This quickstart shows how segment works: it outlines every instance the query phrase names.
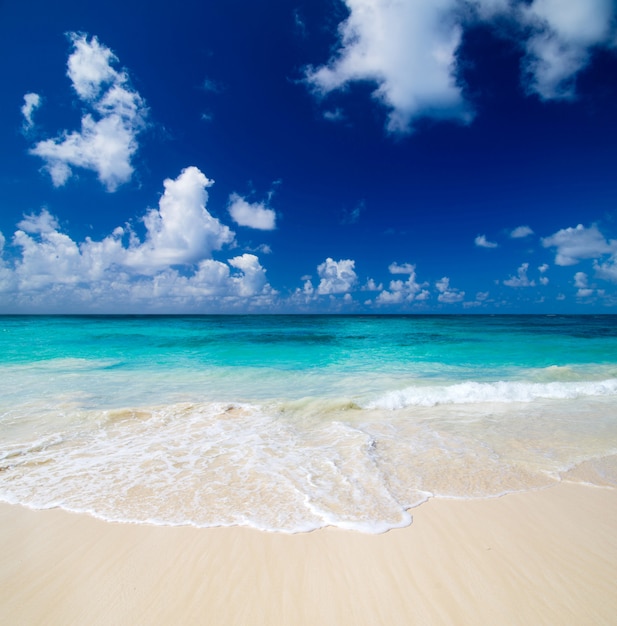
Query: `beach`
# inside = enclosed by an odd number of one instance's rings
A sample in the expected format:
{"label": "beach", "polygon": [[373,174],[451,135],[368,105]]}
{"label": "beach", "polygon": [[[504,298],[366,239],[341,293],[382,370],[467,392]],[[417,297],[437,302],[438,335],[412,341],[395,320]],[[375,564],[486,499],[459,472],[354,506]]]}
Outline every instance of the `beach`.
{"label": "beach", "polygon": [[35,511],[15,505],[0,504],[0,622],[13,625],[124,624],[507,624],[614,625],[617,612],[617,490],[564,482],[551,488],[486,499],[433,499],[412,510],[413,525],[376,535],[331,528],[296,534],[265,532],[243,527],[200,528],[111,523],[57,509]]}

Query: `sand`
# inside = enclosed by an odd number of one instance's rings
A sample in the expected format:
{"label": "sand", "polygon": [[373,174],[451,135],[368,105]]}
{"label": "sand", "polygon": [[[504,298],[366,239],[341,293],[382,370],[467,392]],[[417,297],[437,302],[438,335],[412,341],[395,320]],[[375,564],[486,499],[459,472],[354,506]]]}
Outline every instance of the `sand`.
{"label": "sand", "polygon": [[194,624],[239,625],[407,625],[411,624],[494,625],[617,625],[617,490],[564,483],[552,488],[486,500],[433,500],[413,510],[413,526],[375,536],[333,529],[295,535],[261,532],[245,528],[202,529],[109,523],[59,510],[33,511],[17,506],[0,504],[0,623],[13,625],[190,625]]}

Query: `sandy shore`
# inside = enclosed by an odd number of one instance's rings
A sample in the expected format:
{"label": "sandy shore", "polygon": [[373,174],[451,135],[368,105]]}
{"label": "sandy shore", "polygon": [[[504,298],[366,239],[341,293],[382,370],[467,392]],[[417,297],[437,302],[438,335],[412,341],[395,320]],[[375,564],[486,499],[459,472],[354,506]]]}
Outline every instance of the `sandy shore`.
{"label": "sandy shore", "polygon": [[478,501],[433,500],[414,510],[414,525],[377,536],[330,529],[299,535],[264,533],[243,528],[201,529],[112,524],[58,510],[32,511],[17,506],[0,505],[0,623],[15,625],[144,625],[197,624],[332,625],[474,624],[592,625],[617,624],[617,490],[562,484],[547,490]]}

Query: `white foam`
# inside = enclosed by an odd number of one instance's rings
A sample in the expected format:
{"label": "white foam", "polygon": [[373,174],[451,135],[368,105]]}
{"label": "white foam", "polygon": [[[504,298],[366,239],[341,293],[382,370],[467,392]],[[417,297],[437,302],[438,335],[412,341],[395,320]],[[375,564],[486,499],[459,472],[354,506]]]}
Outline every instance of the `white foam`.
{"label": "white foam", "polygon": [[617,395],[617,379],[609,379],[604,381],[531,383],[527,382],[506,382],[502,381],[489,383],[469,382],[439,386],[414,386],[399,390],[387,392],[380,397],[365,404],[366,408],[396,410],[411,406],[430,407],[443,404],[451,404],[532,402],[539,399],[571,399],[583,397]]}

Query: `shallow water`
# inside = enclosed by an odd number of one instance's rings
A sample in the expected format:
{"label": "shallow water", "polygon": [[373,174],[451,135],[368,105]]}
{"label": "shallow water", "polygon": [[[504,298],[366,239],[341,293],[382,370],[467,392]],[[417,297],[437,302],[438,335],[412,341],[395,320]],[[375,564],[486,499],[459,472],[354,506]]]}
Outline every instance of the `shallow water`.
{"label": "shallow water", "polygon": [[409,509],[431,497],[484,497],[546,486],[565,479],[617,486],[617,316],[404,316],[398,317],[340,316],[196,316],[192,317],[1,317],[0,327],[0,499],[39,508],[59,506],[111,520],[207,526],[240,524],[292,533],[331,525],[377,533],[411,522]]}

